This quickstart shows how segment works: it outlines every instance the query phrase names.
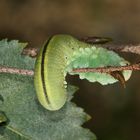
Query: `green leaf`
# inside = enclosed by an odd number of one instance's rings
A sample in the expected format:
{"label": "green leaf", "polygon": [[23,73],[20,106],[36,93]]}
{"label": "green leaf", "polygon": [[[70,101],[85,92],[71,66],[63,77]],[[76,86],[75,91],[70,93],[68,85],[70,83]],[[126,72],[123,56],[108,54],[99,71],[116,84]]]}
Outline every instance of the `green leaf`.
{"label": "green leaf", "polygon": [[0,111],[0,125],[2,125],[2,124],[7,122],[8,120],[5,114],[5,113]]}
{"label": "green leaf", "polygon": [[[96,138],[94,134],[87,129],[81,127],[82,124],[89,119],[89,116],[84,112],[82,108],[77,107],[74,103],[70,102],[72,94],[78,89],[72,86],[68,86],[69,99],[65,105],[61,110],[57,111],[49,111],[45,109],[39,104],[34,88],[33,81],[33,77],[17,75],[15,74],[6,74],[0,73],[0,111],[4,113],[7,117],[6,124],[0,126],[0,140],[31,140],[29,139],[38,140],[95,140]],[[2,40],[0,43],[0,65],[19,68],[28,69],[34,69],[34,64],[35,60],[26,56],[21,56],[22,49],[27,45],[24,43],[20,43],[17,41],[13,41],[7,42],[7,40]]]}
{"label": "green leaf", "polygon": [[[112,51],[110,51],[106,49],[99,47],[91,46],[93,47],[83,48],[78,49],[80,50],[75,51],[71,59],[71,60],[68,61],[68,65],[66,69],[66,73],[67,72],[72,75],[78,74],[81,80],[82,79],[86,79],[90,81],[91,82],[98,82],[102,84],[103,85],[110,84],[115,82],[119,80],[116,79],[112,76],[110,74],[93,72],[82,73],[78,72],[74,73],[71,71],[75,68],[93,68],[109,66],[123,66],[129,64],[128,62],[119,56],[119,55]],[[128,70],[127,71],[123,71],[123,75],[125,79],[126,80],[128,80],[130,78],[132,71]]]}

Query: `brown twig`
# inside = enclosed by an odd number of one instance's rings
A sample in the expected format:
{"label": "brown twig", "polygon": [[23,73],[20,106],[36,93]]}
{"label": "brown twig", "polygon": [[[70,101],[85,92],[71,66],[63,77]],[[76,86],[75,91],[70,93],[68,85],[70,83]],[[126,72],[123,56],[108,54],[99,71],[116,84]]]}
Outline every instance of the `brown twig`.
{"label": "brown twig", "polygon": [[90,68],[77,68],[72,70],[72,72],[76,72],[74,73],[79,72],[77,73],[81,72],[80,73],[92,72],[107,73],[113,72],[116,71],[131,70],[140,70],[140,63],[135,64],[123,66],[110,66],[104,67]]}
{"label": "brown twig", "polygon": [[36,57],[38,53],[38,50],[40,49],[36,48],[30,48],[26,47],[28,48],[24,48],[22,52],[22,55],[27,55],[31,57]]}
{"label": "brown twig", "polygon": [[[109,66],[105,67],[89,68],[76,68],[71,71],[73,72],[77,73],[76,72],[80,73],[93,72],[105,73],[109,73],[117,71],[130,70],[140,70],[140,63],[135,64],[123,66]],[[0,66],[0,73],[7,73],[14,74],[23,75],[32,76],[34,75],[34,71],[32,70],[21,69],[10,67]]]}
{"label": "brown twig", "polygon": [[113,45],[107,44],[109,45],[104,45],[101,47],[108,48],[106,49],[120,52],[132,53],[140,55],[140,44],[134,45],[115,45],[111,44]]}
{"label": "brown twig", "polygon": [[34,71],[31,70],[21,69],[9,67],[0,66],[0,73],[8,73],[13,74],[24,75],[33,76],[34,75]]}

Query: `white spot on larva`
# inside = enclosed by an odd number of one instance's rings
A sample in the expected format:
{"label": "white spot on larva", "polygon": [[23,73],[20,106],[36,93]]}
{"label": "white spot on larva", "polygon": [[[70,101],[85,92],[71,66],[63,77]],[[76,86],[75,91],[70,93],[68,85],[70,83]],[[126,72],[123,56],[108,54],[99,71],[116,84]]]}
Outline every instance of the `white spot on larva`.
{"label": "white spot on larva", "polygon": [[63,82],[65,86],[66,84],[67,86],[67,82],[66,81]]}

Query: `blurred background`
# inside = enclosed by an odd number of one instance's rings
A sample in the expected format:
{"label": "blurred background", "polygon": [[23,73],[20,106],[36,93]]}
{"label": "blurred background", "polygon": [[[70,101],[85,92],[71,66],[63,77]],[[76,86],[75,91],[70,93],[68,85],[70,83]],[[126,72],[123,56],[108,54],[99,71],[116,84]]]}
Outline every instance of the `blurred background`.
{"label": "blurred background", "polygon": [[[70,34],[74,36],[82,37],[87,36],[97,36],[110,37],[114,39],[114,43],[120,44],[124,44],[128,43],[131,44],[140,43],[140,0],[85,0],[61,0],[57,1],[49,0],[0,0],[0,39],[6,38],[11,39],[17,39],[23,42],[29,42],[29,47],[40,47],[47,38],[52,35],[57,34]],[[140,139],[140,72],[133,72],[131,79],[126,83],[126,87],[124,90],[119,83],[113,84],[114,85],[102,86],[97,83],[90,83],[85,80],[79,80],[77,76],[75,77],[70,77],[69,82],[80,87],[80,89],[75,95],[73,101],[80,106],[84,108],[86,112],[92,116],[91,120],[84,124],[84,127],[90,128],[97,136],[99,140],[136,140]],[[139,60],[139,56],[133,55],[133,56],[122,54],[128,61],[135,62]]]}

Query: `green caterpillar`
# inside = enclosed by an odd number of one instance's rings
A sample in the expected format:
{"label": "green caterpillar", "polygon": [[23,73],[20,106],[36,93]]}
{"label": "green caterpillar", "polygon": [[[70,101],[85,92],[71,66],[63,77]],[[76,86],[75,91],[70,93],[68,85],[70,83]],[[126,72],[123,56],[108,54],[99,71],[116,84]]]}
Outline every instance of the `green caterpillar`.
{"label": "green caterpillar", "polygon": [[[67,84],[65,80],[65,77],[67,73],[72,74],[79,74],[80,78],[83,79],[85,78],[91,82],[95,82],[96,81],[104,85],[107,84],[116,82],[117,80],[110,75],[105,73],[73,73],[72,70],[74,68],[80,68],[95,67],[108,66],[112,65],[113,66],[126,65],[128,62],[123,59],[113,52],[100,47],[96,47],[96,45],[93,45],[80,41],[73,37],[69,35],[55,35],[50,38],[41,49],[38,55],[35,66],[35,75],[34,79],[35,87],[39,101],[46,109],[51,110],[59,110],[64,105],[67,100]],[[123,74],[125,78],[125,80],[128,80],[131,74],[131,71],[123,71]],[[112,59],[108,59],[111,58],[112,56]]]}

